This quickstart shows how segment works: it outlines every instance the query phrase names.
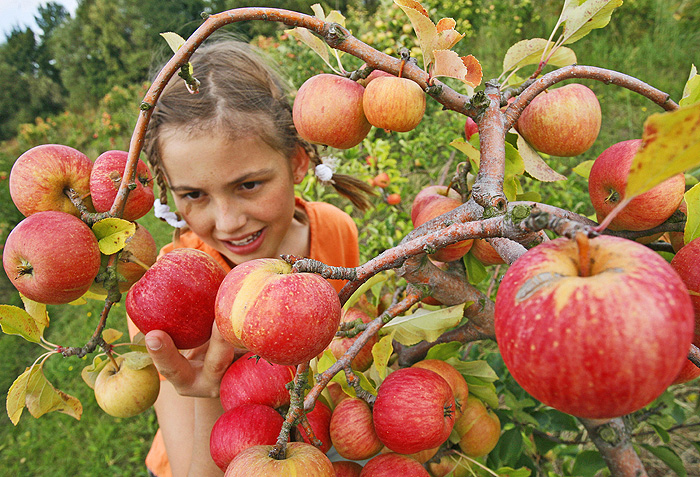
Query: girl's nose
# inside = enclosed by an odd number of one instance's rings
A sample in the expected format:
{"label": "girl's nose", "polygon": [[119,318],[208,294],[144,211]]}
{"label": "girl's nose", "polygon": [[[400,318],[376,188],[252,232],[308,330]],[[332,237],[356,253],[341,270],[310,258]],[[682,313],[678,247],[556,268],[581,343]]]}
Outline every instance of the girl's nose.
{"label": "girl's nose", "polygon": [[231,234],[238,232],[245,226],[246,220],[246,214],[240,207],[236,207],[229,201],[222,201],[217,204],[214,211],[216,228],[220,231]]}

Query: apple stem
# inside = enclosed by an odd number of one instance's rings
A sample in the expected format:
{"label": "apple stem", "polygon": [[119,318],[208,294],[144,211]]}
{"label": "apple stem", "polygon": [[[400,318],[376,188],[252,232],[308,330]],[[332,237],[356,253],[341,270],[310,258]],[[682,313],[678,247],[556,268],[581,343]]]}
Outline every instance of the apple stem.
{"label": "apple stem", "polygon": [[406,61],[402,59],[400,64],[398,74],[397,76],[400,78],[402,77],[403,72]]}
{"label": "apple stem", "polygon": [[578,247],[579,255],[579,276],[584,277],[590,276],[590,244],[588,236],[582,232],[578,232],[575,237],[576,242]]}
{"label": "apple stem", "polygon": [[118,363],[114,357],[113,352],[110,350],[109,349],[106,353],[107,356],[115,367],[115,371],[119,371],[120,367]]}

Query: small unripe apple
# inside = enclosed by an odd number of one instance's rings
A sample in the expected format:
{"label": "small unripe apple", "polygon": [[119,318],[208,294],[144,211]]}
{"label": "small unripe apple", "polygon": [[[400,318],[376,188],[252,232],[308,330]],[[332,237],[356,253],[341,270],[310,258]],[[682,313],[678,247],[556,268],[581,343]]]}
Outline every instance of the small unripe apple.
{"label": "small unripe apple", "polygon": [[594,92],[589,88],[580,84],[569,84],[537,95],[523,111],[516,124],[516,129],[530,145],[539,151],[550,155],[567,157],[581,154],[588,150],[595,141],[600,130],[602,114],[599,102]]}
{"label": "small unripe apple", "polygon": [[397,193],[392,193],[387,196],[386,201],[389,205],[396,205],[400,203],[401,201],[401,195]]}
{"label": "small unripe apple", "polygon": [[146,353],[132,352],[115,358],[117,366],[111,361],[107,363],[97,376],[94,387],[95,398],[100,408],[108,414],[115,417],[132,417],[150,408],[155,402],[159,394],[160,386],[160,377],[155,367]]}
{"label": "small unripe apple", "polygon": [[413,130],[422,120],[426,106],[425,92],[417,83],[409,79],[390,76],[380,76],[367,83],[363,97],[363,109],[367,119],[373,126],[393,131],[404,132]]}
{"label": "small unripe apple", "polygon": [[344,77],[332,74],[318,74],[305,81],[299,89],[293,105],[293,122],[300,136],[312,143],[322,144],[341,149],[348,149],[357,145],[365,138],[371,129],[371,125],[367,120],[363,111],[362,99],[365,87],[356,82]]}
{"label": "small unripe apple", "polygon": [[381,172],[375,176],[372,181],[372,185],[376,187],[385,188],[390,184],[391,180],[389,176],[386,172]]}

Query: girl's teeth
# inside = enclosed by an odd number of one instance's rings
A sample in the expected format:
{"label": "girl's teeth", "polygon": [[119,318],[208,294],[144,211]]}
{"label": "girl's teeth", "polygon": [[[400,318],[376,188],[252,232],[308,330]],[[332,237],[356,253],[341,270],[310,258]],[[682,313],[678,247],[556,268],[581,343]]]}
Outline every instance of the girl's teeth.
{"label": "girl's teeth", "polygon": [[257,238],[258,238],[261,233],[261,231],[259,231],[245,239],[240,241],[229,241],[235,246],[241,246],[249,244]]}

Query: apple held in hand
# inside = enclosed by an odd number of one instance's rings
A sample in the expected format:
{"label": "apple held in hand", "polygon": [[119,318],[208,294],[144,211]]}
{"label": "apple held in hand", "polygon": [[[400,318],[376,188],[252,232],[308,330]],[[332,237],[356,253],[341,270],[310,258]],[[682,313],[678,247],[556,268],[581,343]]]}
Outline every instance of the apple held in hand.
{"label": "apple held in hand", "polygon": [[[158,251],[155,241],[152,236],[144,226],[136,223],[136,229],[134,235],[127,239],[124,249],[120,252],[116,270],[119,281],[119,291],[123,293],[127,292],[135,282],[139,280],[152,265],[156,262]],[[101,295],[108,294],[101,281],[95,280],[90,288],[91,292]],[[109,261],[109,257],[103,256],[100,272],[104,271]]]}
{"label": "apple held in hand", "polygon": [[362,99],[365,88],[357,82],[335,74],[318,74],[305,81],[299,89],[293,105],[293,122],[300,136],[312,143],[322,144],[341,149],[349,149],[360,143],[369,133],[371,126],[364,114]]}
{"label": "apple held in hand", "polygon": [[339,326],[341,311],[338,295],[330,283],[319,275],[310,273],[292,273],[292,268],[287,262],[277,259],[256,259],[242,263],[230,271],[222,283],[216,298],[216,323],[223,338],[234,344],[239,343],[262,358],[272,363],[287,365],[296,365],[310,360],[322,352],[332,340]]}
{"label": "apple held in hand", "polygon": [[516,129],[530,145],[539,151],[550,155],[567,157],[581,154],[589,149],[595,141],[600,130],[602,114],[599,101],[591,89],[581,84],[569,84],[558,88],[549,90],[536,96],[523,111],[516,124]]}
{"label": "apple held in hand", "polygon": [[[128,151],[112,150],[102,153],[95,161],[90,176],[89,186],[93,204],[97,212],[106,212],[111,209],[122,181],[128,157]],[[137,160],[136,176],[134,182],[134,188],[130,190],[122,215],[123,219],[133,221],[142,217],[152,209],[154,201],[153,182],[151,174],[146,164]]]}
{"label": "apple held in hand", "polygon": [[93,163],[85,154],[71,147],[57,144],[47,144],[34,147],[23,153],[15,162],[11,170],[9,180],[10,195],[15,205],[22,214],[26,216],[42,211],[60,211],[79,216],[79,212],[63,191],[67,189],[73,189],[84,201],[90,211],[93,207],[89,200],[90,190],[89,181]]}
{"label": "apple held in hand", "polygon": [[329,459],[324,453],[312,445],[298,442],[287,443],[286,458],[281,460],[277,460],[269,456],[269,452],[273,449],[273,445],[259,445],[251,447],[243,451],[229,464],[224,477],[276,477],[287,476],[322,477],[335,477],[335,472]]}
{"label": "apple held in hand", "polygon": [[[372,348],[378,341],[378,337],[375,333],[360,350],[351,362],[351,368],[360,371],[366,371],[371,365],[373,361]],[[330,343],[329,348],[337,360],[356,342],[357,336],[351,338],[345,337],[334,337]],[[341,322],[346,323],[360,319],[362,323],[369,323],[374,319],[358,308],[349,308],[342,313]]]}
{"label": "apple held in hand", "polygon": [[94,387],[95,398],[100,408],[108,414],[115,417],[132,417],[150,408],[155,402],[159,394],[160,386],[160,377],[150,358],[146,353],[136,352],[130,352],[116,358],[117,367],[110,360],[97,376]]}
{"label": "apple held in hand", "polygon": [[210,455],[220,470],[225,471],[231,461],[241,452],[250,447],[257,445],[275,445],[285,419],[274,409],[268,406],[259,404],[244,404],[225,412],[217,419],[212,428],[210,436]]}
{"label": "apple held in hand", "polygon": [[449,384],[439,375],[431,370],[419,368],[401,368],[389,374],[379,387],[373,410],[374,425],[377,435],[383,444],[391,450],[403,454],[410,454],[440,446],[450,436],[455,420],[455,399]]}
{"label": "apple held in hand", "polygon": [[132,286],[126,297],[125,304],[127,313],[137,327],[145,334],[152,330],[162,330],[169,334],[178,349],[190,349],[204,344],[210,339],[214,318],[215,302],[218,289],[226,274],[225,270],[209,255],[199,250],[188,248],[179,248],[165,254]]}
{"label": "apple held in hand", "polygon": [[263,404],[275,408],[289,405],[290,401],[289,391],[285,386],[294,379],[296,368],[292,366],[279,365],[270,363],[263,359],[257,358],[253,352],[249,352],[244,355],[229,365],[221,380],[219,397],[223,407],[226,411],[247,403]]}
{"label": "apple held in hand", "polygon": [[409,79],[391,76],[378,76],[368,83],[363,94],[363,109],[366,117],[370,124],[376,127],[398,132],[405,132],[413,130],[422,120],[426,107],[426,100],[425,93],[417,83]]}
{"label": "apple held in hand", "polygon": [[[547,405],[578,417],[598,419],[618,417],[638,410],[660,395],[675,378],[684,362],[693,336],[693,311],[687,289],[672,267],[659,255],[642,245],[632,241],[610,236],[601,236],[582,242],[580,249],[576,241],[561,238],[535,246],[513,263],[502,280],[495,303],[495,329],[498,345],[506,365],[515,379],[527,392]],[[634,358],[641,350],[645,353],[643,366]]]}
{"label": "apple held in hand", "polygon": [[[627,180],[634,156],[642,143],[641,138],[617,143],[603,151],[594,162],[589,175],[589,195],[599,221],[603,220],[624,198]],[[619,212],[609,225],[610,230],[630,230],[634,231],[645,230],[658,226],[668,219],[679,207],[685,191],[685,176],[681,173],[668,179],[650,190],[632,199],[626,207]]]}
{"label": "apple held in hand", "polygon": [[3,265],[5,272],[19,292],[31,300],[46,304],[64,304],[80,298],[90,287],[100,268],[101,256],[97,240],[91,229],[78,218],[65,212],[53,211],[45,211],[35,213],[22,220],[8,235],[3,252]]}

